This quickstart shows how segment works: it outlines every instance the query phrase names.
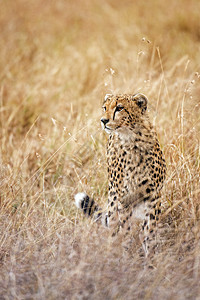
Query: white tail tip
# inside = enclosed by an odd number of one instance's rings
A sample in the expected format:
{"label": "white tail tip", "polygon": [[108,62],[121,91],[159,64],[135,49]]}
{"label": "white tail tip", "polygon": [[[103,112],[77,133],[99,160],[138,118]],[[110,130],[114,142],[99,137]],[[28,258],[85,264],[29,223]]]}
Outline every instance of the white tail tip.
{"label": "white tail tip", "polygon": [[83,192],[81,193],[77,193],[74,198],[75,198],[75,203],[78,208],[81,208],[81,204],[85,197],[87,197],[87,194]]}

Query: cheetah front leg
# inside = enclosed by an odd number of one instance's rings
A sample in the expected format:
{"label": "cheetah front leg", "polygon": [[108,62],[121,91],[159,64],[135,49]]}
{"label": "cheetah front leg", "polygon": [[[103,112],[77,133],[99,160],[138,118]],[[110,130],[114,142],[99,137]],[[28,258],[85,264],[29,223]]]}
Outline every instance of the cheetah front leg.
{"label": "cheetah front leg", "polygon": [[160,208],[161,204],[160,200],[156,199],[150,204],[148,205],[150,206],[145,216],[145,218],[142,226],[143,234],[142,242],[144,251],[145,252],[145,256],[150,258],[155,254],[157,246],[158,246],[157,233],[157,227],[159,220],[159,216],[161,212]]}

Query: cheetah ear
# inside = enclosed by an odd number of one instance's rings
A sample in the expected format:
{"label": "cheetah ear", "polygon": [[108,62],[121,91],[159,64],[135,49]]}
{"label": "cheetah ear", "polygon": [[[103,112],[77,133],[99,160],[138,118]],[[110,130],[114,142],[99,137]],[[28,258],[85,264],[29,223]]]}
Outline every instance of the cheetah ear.
{"label": "cheetah ear", "polygon": [[133,97],[132,101],[133,99],[142,110],[143,111],[145,111],[147,108],[147,104],[148,100],[146,96],[143,94],[140,93],[133,95]]}
{"label": "cheetah ear", "polygon": [[112,94],[106,94],[104,98],[104,102],[106,102],[107,99],[113,96]]}

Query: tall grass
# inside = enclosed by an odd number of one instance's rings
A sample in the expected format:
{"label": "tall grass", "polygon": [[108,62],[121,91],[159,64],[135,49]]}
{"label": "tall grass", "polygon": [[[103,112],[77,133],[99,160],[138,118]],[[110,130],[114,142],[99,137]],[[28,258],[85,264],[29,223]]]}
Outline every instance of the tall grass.
{"label": "tall grass", "polygon": [[[184,0],[163,2],[156,0],[146,1],[82,0],[68,1],[8,0],[1,3],[0,22],[1,29],[0,66],[0,131],[1,145],[0,168],[0,299],[175,299],[197,299],[200,294],[200,215],[199,211],[200,191],[200,118],[200,94],[199,45],[200,37],[199,14],[199,0],[188,1]],[[107,230],[98,227],[79,213],[73,203],[74,194],[79,191],[85,191],[96,199],[101,205],[105,205],[107,194],[107,180],[105,154],[106,135],[100,129],[101,104],[105,93],[133,93],[141,91],[149,97],[149,112],[157,130],[167,163],[167,178],[163,194],[163,211],[161,227],[159,252],[154,259],[154,270],[147,270],[143,259],[140,255],[141,245],[139,241],[137,227],[133,234],[135,241],[130,252],[125,252],[120,241],[111,242]]]}

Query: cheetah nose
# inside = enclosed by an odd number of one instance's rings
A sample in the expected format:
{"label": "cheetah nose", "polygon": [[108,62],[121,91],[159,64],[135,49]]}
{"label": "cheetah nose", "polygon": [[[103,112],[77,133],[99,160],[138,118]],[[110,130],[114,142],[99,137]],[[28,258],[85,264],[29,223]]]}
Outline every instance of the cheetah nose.
{"label": "cheetah nose", "polygon": [[109,119],[103,118],[101,118],[101,122],[105,125],[109,122]]}

